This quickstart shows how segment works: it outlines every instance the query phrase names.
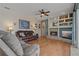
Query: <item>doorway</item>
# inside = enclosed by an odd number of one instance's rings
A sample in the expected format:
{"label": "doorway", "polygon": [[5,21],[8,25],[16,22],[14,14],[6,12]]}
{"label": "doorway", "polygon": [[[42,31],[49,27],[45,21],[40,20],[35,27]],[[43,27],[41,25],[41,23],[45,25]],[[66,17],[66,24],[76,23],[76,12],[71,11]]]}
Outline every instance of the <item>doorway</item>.
{"label": "doorway", "polygon": [[42,20],[41,23],[41,36],[47,36],[48,34],[48,19],[44,20]]}

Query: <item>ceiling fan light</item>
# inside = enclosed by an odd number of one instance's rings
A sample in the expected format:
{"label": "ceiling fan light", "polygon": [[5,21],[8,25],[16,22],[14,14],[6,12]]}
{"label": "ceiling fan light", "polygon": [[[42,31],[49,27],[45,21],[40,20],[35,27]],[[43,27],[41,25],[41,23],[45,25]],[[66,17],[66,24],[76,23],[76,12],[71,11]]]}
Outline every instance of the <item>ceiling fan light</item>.
{"label": "ceiling fan light", "polygon": [[45,14],[40,14],[43,16]]}

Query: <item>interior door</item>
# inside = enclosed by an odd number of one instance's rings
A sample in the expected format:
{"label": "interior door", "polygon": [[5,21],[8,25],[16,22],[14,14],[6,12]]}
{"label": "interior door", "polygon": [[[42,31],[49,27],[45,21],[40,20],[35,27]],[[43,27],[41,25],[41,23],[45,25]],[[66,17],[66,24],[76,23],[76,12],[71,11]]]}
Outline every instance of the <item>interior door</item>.
{"label": "interior door", "polygon": [[42,21],[41,22],[41,35],[43,36],[47,36],[48,34],[48,20],[44,20]]}

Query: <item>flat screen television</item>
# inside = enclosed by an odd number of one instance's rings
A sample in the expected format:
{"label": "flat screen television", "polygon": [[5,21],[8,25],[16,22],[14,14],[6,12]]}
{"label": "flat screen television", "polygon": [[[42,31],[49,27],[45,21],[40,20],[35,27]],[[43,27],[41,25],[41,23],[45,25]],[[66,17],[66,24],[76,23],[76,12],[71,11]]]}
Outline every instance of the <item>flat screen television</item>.
{"label": "flat screen television", "polygon": [[62,36],[63,38],[72,39],[72,31],[62,31]]}

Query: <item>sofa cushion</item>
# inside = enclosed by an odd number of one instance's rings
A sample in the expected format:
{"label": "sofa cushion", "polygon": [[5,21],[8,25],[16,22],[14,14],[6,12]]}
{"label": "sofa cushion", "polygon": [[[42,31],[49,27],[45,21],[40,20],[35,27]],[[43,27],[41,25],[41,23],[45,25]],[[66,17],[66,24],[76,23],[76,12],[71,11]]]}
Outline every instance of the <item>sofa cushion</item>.
{"label": "sofa cushion", "polygon": [[40,48],[39,50],[39,45],[35,44],[34,45],[27,47],[23,49],[24,53],[24,56],[33,56],[33,53],[35,55],[37,51],[37,54],[39,54]]}
{"label": "sofa cushion", "polygon": [[8,33],[7,32],[0,30],[0,39],[4,34]]}
{"label": "sofa cushion", "polygon": [[7,33],[3,35],[2,39],[13,51],[17,54],[15,55],[22,56],[23,54],[23,50],[19,40],[18,40],[16,36],[10,33],[6,32]]}
{"label": "sofa cushion", "polygon": [[30,44],[23,42],[25,41],[20,40],[20,41],[22,48],[25,48],[31,46]]}
{"label": "sofa cushion", "polygon": [[[1,55],[16,56],[16,54],[8,47],[3,40],[0,39],[0,50],[1,52],[0,53]],[[2,51],[1,50],[2,50]]]}

